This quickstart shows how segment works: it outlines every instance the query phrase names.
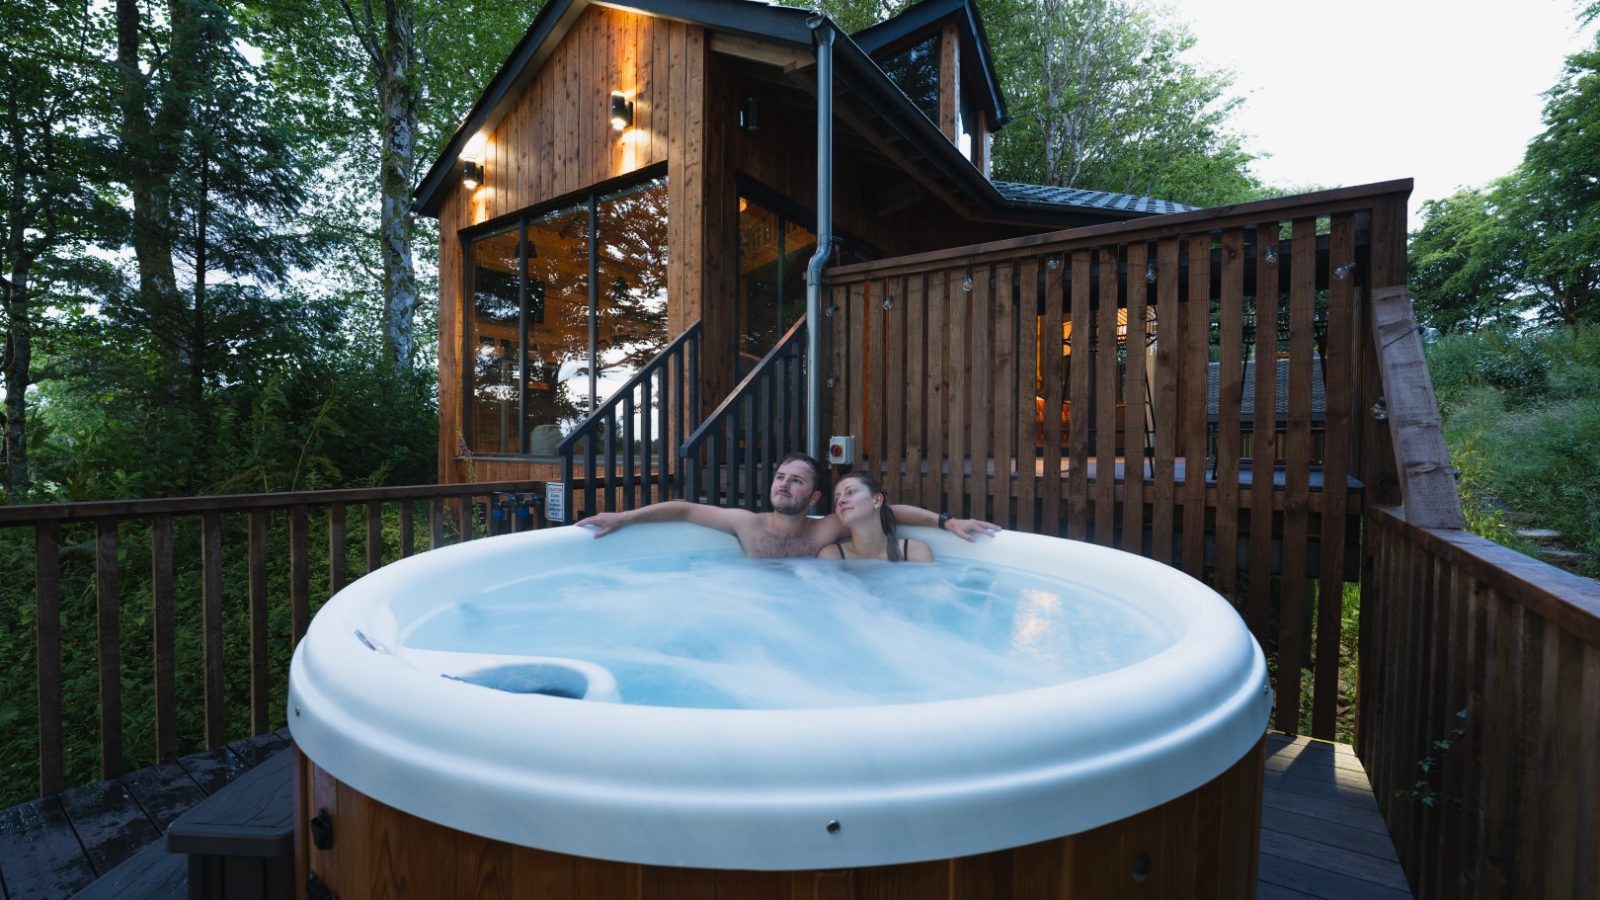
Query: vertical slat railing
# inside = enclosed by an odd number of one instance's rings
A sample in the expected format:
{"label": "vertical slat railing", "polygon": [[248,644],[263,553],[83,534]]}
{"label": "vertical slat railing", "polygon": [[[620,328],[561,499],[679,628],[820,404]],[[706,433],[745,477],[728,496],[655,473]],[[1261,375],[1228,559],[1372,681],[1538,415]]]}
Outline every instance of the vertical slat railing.
{"label": "vertical slat railing", "polygon": [[1144,508],[1144,488],[1146,461],[1145,414],[1147,401],[1145,320],[1148,295],[1148,247],[1139,240],[1127,246],[1124,310],[1126,322],[1120,342],[1124,359],[1124,379],[1122,413],[1123,456],[1122,549],[1143,554]]}
{"label": "vertical slat railing", "polygon": [[1037,380],[1039,357],[1039,259],[1029,258],[1020,263],[1017,278],[1017,322],[1018,348],[1010,400],[1014,405],[1010,419],[1011,439],[1015,442],[1016,500],[1017,512],[1014,527],[1030,532],[1038,532],[1037,502],[1040,474],[1037,468],[1032,414],[1039,391]]}
{"label": "vertical slat railing", "polygon": [[705,485],[685,482],[686,474],[674,470],[671,448],[699,424],[700,343],[703,327],[698,320],[666,346],[578,424],[557,445],[567,506],[567,522],[596,511],[630,509],[658,500],[700,492]]}
{"label": "vertical slat railing", "polygon": [[924,418],[927,435],[920,504],[925,508],[943,511],[947,508],[946,482],[950,476],[945,467],[947,434],[946,415],[948,407],[949,375],[946,364],[948,335],[946,325],[946,313],[949,308],[947,272],[931,272],[925,278],[926,362],[925,375],[927,384]]}
{"label": "vertical slat railing", "polygon": [[1314,734],[1333,734],[1336,724],[1341,623],[1346,542],[1347,491],[1336,488],[1345,485],[1351,470],[1351,425],[1357,335],[1354,324],[1355,240],[1353,216],[1343,214],[1332,217],[1330,228],[1328,324],[1325,363],[1326,416],[1323,449],[1324,482],[1318,528],[1321,552],[1317,615],[1317,648],[1312,722]]}
{"label": "vertical slat railing", "polygon": [[1069,365],[1071,414],[1070,419],[1070,453],[1068,481],[1067,537],[1078,540],[1085,540],[1090,520],[1088,486],[1091,412],[1090,403],[1094,358],[1092,351],[1094,328],[1091,292],[1092,278],[1091,254],[1086,251],[1073,252],[1068,272],[1071,279],[1070,303],[1073,332]]}
{"label": "vertical slat railing", "polygon": [[36,644],[37,700],[39,715],[39,765],[41,794],[48,795],[64,789],[64,752],[62,732],[59,529],[53,521],[35,525]]}
{"label": "vertical slat railing", "polygon": [[925,317],[927,308],[926,275],[916,274],[904,278],[904,330],[906,343],[904,350],[904,383],[906,387],[906,402],[902,407],[904,438],[904,478],[896,487],[895,496],[906,502],[926,507],[925,487],[928,482],[926,476],[926,419],[928,380],[925,364],[927,358]]}
{"label": "vertical slat railing", "polygon": [[[1255,228],[1255,287],[1253,313],[1254,350],[1253,355],[1254,397],[1249,448],[1250,496],[1250,516],[1248,550],[1248,617],[1257,636],[1269,636],[1272,598],[1272,552],[1274,529],[1275,445],[1272,428],[1262,426],[1273,422],[1276,415],[1279,301],[1281,289],[1277,221],[1262,222]],[[1288,693],[1286,684],[1274,697],[1289,699],[1277,706],[1276,727],[1282,728],[1285,720],[1284,710],[1298,702],[1298,671],[1285,671],[1280,666],[1278,679],[1293,681],[1294,693]],[[1262,641],[1269,653],[1278,641]]]}
{"label": "vertical slat railing", "polygon": [[151,554],[152,636],[154,664],[154,682],[156,761],[164,763],[176,759],[178,746],[175,647],[173,537],[171,515],[156,515],[150,520]]}
{"label": "vertical slat railing", "polygon": [[1182,306],[1181,394],[1183,398],[1181,411],[1185,470],[1181,492],[1182,568],[1194,578],[1206,578],[1205,532],[1207,480],[1206,473],[1212,470],[1206,436],[1209,396],[1207,375],[1211,353],[1211,257],[1213,242],[1210,233],[1191,236],[1186,242],[1188,273],[1188,295]]}
{"label": "vertical slat railing", "polygon": [[1012,440],[1016,424],[1014,370],[1017,354],[1016,315],[1011,264],[1000,262],[991,271],[990,315],[984,317],[988,326],[986,345],[990,350],[990,388],[992,399],[983,405],[984,415],[988,417],[990,438],[988,496],[988,517],[1009,527],[1013,525],[1010,507],[1012,492],[1011,475],[1015,453]]}
{"label": "vertical slat railing", "polygon": [[[1359,266],[1376,234],[1386,235],[1385,272],[1403,271],[1404,183],[1390,183],[1041,235],[830,269],[830,421],[836,433],[855,434],[862,457],[897,498],[964,514],[1144,553],[1203,578],[1238,607],[1276,665],[1277,727],[1332,739],[1341,728],[1341,601],[1356,551],[1362,486],[1350,478],[1366,465],[1354,448],[1362,375],[1355,364],[1367,295]],[[920,279],[927,306],[910,307]],[[1311,685],[1304,710],[1300,682]]]}
{"label": "vertical slat railing", "polygon": [[120,773],[123,759],[120,623],[120,597],[118,592],[117,519],[101,519],[95,523],[96,602],[98,617],[99,696],[100,706],[100,771],[104,779]]}
{"label": "vertical slat railing", "polygon": [[1094,385],[1092,398],[1095,434],[1094,444],[1095,466],[1091,473],[1094,513],[1093,542],[1108,547],[1115,547],[1115,495],[1117,448],[1117,402],[1120,393],[1117,366],[1117,328],[1119,248],[1113,246],[1100,249],[1096,290],[1098,305],[1095,330],[1091,345],[1094,359]]}
{"label": "vertical slat railing", "polygon": [[1418,898],[1591,897],[1600,889],[1600,857],[1590,851],[1600,840],[1600,584],[1559,570],[1461,530],[1410,524],[1403,508],[1374,507],[1368,509],[1372,572],[1363,589],[1363,615],[1372,617],[1360,648],[1366,699],[1375,705],[1356,741],[1409,880]]}
{"label": "vertical slat railing", "polygon": [[1157,244],[1155,277],[1154,316],[1156,345],[1154,391],[1151,401],[1151,415],[1153,422],[1154,451],[1151,464],[1153,485],[1151,520],[1151,557],[1159,562],[1170,564],[1174,562],[1174,520],[1176,513],[1176,479],[1179,365],[1183,332],[1179,309],[1179,241],[1168,239]]}
{"label": "vertical slat railing", "polygon": [[204,743],[207,748],[217,748],[226,742],[223,654],[222,591],[222,527],[220,510],[209,510],[201,516],[202,608],[204,711]]}
{"label": "vertical slat railing", "polygon": [[[262,733],[268,730],[270,688],[268,684],[268,623],[267,566],[268,518],[266,510],[250,511],[248,525],[249,676],[250,718],[252,733]],[[372,534],[369,515],[369,541]]]}
{"label": "vertical slat railing", "polygon": [[[385,534],[404,533],[405,509],[427,503],[434,547],[446,542],[445,511],[455,502],[507,491],[529,491],[530,484],[504,483],[0,507],[0,529],[29,529],[32,535],[34,660],[37,683],[36,742],[10,741],[35,753],[38,794],[51,796],[91,776],[114,778],[136,764],[170,762],[183,753],[249,736],[282,724],[283,713],[271,700],[280,693],[288,655],[305,631],[315,602],[334,593],[345,584],[345,508],[354,502],[366,511],[368,563],[382,565]],[[310,522],[325,514],[329,525],[326,591],[311,592]],[[62,528],[92,529],[92,539],[74,546],[64,565]],[[269,628],[275,609],[285,609],[288,638]],[[124,626],[148,609],[150,627],[136,635]],[[224,616],[225,603],[235,598],[246,607],[243,617]],[[148,568],[128,551],[148,539]],[[149,692],[126,690],[128,678],[148,678]],[[65,614],[74,626],[71,638],[63,635],[64,597],[73,605]],[[286,590],[271,576],[277,565],[287,566]],[[188,658],[181,649],[191,634],[198,653]],[[224,657],[225,647],[247,648],[236,660]],[[27,761],[7,758],[13,772]]]}
{"label": "vertical slat railing", "polygon": [[[1244,390],[1243,321],[1245,270],[1244,228],[1232,228],[1222,232],[1220,257],[1221,271],[1217,378],[1219,386],[1216,397],[1218,423],[1214,467],[1218,495],[1216,505],[1214,585],[1224,598],[1241,606],[1238,588],[1241,430],[1240,421]],[[1250,617],[1253,633],[1263,635],[1266,622]]]}
{"label": "vertical slat railing", "polygon": [[[804,448],[789,441],[800,432],[805,415],[803,377],[797,377],[802,371],[807,322],[802,316],[710,415],[688,434],[679,450],[678,468],[684,475],[685,499],[764,510],[768,505],[768,488],[777,459]],[[777,390],[783,393],[782,403],[770,399]],[[783,410],[784,421],[774,421],[777,410]]]}
{"label": "vertical slat railing", "polygon": [[1059,255],[1052,254],[1042,262],[1043,291],[1038,360],[1041,383],[1042,408],[1039,425],[1040,440],[1039,459],[1041,506],[1041,531],[1059,533],[1063,510],[1063,484],[1055,466],[1064,454],[1061,413],[1065,399],[1066,359],[1063,350],[1066,315],[1063,262]]}

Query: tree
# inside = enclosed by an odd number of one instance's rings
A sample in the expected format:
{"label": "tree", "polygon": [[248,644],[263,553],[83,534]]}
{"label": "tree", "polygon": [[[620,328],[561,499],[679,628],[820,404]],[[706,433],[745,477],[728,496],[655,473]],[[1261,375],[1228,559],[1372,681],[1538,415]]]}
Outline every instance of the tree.
{"label": "tree", "polygon": [[37,374],[33,364],[36,333],[48,308],[69,309],[73,305],[66,295],[77,285],[97,282],[107,269],[84,253],[116,213],[95,190],[107,160],[99,140],[109,107],[96,61],[104,56],[103,27],[95,11],[82,5],[57,2],[34,4],[0,1],[0,82],[7,86],[0,104],[0,208],[3,212],[4,271],[0,273],[0,323],[4,327],[0,366],[0,381],[4,386],[4,487],[13,497],[31,486],[27,396]]}
{"label": "tree", "polygon": [[1496,191],[1497,202],[1505,209],[1512,241],[1515,277],[1533,294],[1544,317],[1569,325],[1600,321],[1600,36],[1592,48],[1568,57],[1562,79],[1548,92],[1544,114],[1545,130],[1531,141],[1521,165]]}
{"label": "tree", "polygon": [[1153,196],[1204,206],[1257,198],[1265,192],[1247,168],[1253,158],[1238,135],[1228,130],[1228,120],[1241,101],[1227,96],[1232,80],[1227,73],[1202,69],[1182,58],[1196,41],[1186,28],[1134,0],[990,0],[984,9],[1000,75],[1014,121],[996,136],[993,167],[997,178]]}
{"label": "tree", "polygon": [[1511,232],[1495,202],[1499,187],[1488,190],[1464,189],[1444,199],[1426,201],[1422,208],[1423,226],[1410,235],[1408,282],[1419,321],[1445,334],[1476,330],[1490,325],[1510,323],[1528,304],[1528,299],[1519,292],[1513,273]]}
{"label": "tree", "polygon": [[[323,145],[325,167],[341,176],[351,174],[356,190],[339,189],[317,213],[339,223],[352,238],[368,236],[379,249],[374,265],[382,299],[381,334],[386,356],[397,366],[410,367],[415,361],[418,296],[414,243],[416,226],[410,203],[420,161],[440,149],[538,11],[538,5],[467,3],[444,0],[384,0],[380,7],[369,0],[325,4],[311,0],[253,0],[247,16],[255,42],[265,48],[268,77],[286,93]],[[342,250],[367,259],[364,250],[347,244]]]}

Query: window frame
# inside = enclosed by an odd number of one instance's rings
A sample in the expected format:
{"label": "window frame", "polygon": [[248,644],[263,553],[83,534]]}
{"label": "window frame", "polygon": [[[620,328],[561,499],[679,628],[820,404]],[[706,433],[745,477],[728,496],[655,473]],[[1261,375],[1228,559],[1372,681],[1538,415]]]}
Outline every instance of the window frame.
{"label": "window frame", "polygon": [[457,372],[461,438],[471,458],[545,462],[557,461],[559,457],[528,453],[529,431],[526,426],[527,380],[525,372],[518,381],[518,424],[515,452],[476,452],[469,436],[474,435],[473,384],[469,365],[477,350],[473,344],[474,278],[473,246],[476,241],[515,229],[518,236],[518,351],[521,355],[520,369],[525,366],[529,334],[527,315],[527,295],[529,291],[527,232],[529,224],[550,213],[567,208],[587,209],[588,240],[587,291],[588,312],[587,367],[588,373],[588,409],[595,409],[598,383],[598,326],[599,302],[598,205],[602,200],[658,179],[668,191],[668,217],[672,216],[667,164],[663,162],[457,230],[457,237],[461,260],[458,311],[462,318]]}

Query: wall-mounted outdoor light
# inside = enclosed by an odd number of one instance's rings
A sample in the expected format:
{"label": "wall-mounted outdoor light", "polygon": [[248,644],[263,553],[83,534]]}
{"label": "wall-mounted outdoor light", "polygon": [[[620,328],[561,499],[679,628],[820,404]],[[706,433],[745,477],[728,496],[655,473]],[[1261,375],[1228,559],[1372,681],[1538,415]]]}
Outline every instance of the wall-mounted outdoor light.
{"label": "wall-mounted outdoor light", "polygon": [[634,103],[628,100],[622,91],[614,91],[610,93],[609,112],[610,122],[613,129],[621,132],[633,124],[634,112]]}
{"label": "wall-mounted outdoor light", "polygon": [[483,169],[482,164],[474,160],[462,159],[462,185],[469,190],[474,190],[483,182]]}
{"label": "wall-mounted outdoor light", "polygon": [[752,97],[746,100],[738,111],[738,126],[743,131],[754,134],[760,132],[760,99]]}

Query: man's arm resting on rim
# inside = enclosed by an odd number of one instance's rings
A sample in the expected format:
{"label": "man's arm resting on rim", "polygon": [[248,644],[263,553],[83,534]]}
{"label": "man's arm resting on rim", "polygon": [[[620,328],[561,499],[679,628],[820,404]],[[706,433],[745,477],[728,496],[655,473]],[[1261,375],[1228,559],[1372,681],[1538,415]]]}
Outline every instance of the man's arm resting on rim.
{"label": "man's arm resting on rim", "polygon": [[577,525],[593,530],[596,539],[628,525],[655,522],[686,522],[735,535],[743,519],[753,514],[745,510],[724,508],[680,500],[667,500],[628,511],[598,513],[581,521]]}
{"label": "man's arm resting on rim", "polygon": [[[998,526],[983,520],[951,518],[945,522],[943,528],[971,543],[978,535],[993,536],[1003,530]],[[897,522],[915,526],[940,527],[938,514],[920,507],[893,503],[892,508]]]}

